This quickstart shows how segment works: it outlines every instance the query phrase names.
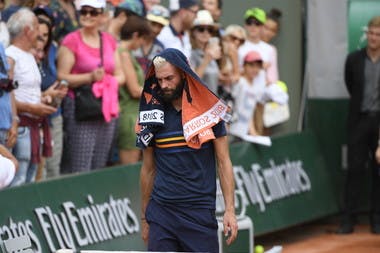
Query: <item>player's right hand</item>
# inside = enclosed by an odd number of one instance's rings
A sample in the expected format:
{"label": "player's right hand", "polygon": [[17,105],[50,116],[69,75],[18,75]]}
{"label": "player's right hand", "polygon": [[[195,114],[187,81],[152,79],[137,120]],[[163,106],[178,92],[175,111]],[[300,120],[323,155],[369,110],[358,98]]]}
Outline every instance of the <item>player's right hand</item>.
{"label": "player's right hand", "polygon": [[147,219],[142,219],[142,238],[146,245],[148,243],[149,235],[149,225],[146,220]]}

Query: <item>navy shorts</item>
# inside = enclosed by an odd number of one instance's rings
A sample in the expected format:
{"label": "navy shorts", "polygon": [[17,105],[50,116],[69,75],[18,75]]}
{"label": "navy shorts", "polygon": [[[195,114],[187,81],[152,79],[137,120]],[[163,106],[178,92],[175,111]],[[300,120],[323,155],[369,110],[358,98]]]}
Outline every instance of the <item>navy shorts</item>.
{"label": "navy shorts", "polygon": [[173,206],[163,205],[151,199],[147,207],[145,216],[149,225],[149,230],[148,251],[159,251],[163,252],[167,251],[178,252],[202,252],[217,253],[219,252],[217,232],[218,227],[215,215],[215,210],[204,208],[179,207]]}

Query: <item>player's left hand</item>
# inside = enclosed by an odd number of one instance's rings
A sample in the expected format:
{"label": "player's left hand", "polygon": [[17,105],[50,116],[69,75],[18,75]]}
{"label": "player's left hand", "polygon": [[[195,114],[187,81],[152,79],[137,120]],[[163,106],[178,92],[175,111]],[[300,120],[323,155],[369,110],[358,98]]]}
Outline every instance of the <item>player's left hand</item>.
{"label": "player's left hand", "polygon": [[236,217],[234,212],[225,212],[223,219],[224,230],[224,234],[226,238],[227,237],[226,241],[227,245],[229,245],[236,239],[238,231],[238,227]]}

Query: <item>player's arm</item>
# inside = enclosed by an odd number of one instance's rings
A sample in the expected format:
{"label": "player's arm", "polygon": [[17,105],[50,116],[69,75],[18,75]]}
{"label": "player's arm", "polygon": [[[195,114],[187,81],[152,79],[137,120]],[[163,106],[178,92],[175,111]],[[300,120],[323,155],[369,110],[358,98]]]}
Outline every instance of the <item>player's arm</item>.
{"label": "player's arm", "polygon": [[230,235],[227,239],[227,244],[229,245],[236,239],[237,233],[238,228],[235,214],[234,199],[235,184],[233,171],[232,167],[232,163],[230,159],[229,153],[227,136],[217,138],[218,139],[214,140],[214,144],[216,156],[218,167],[218,171],[220,183],[224,198],[225,208],[224,219],[223,217],[224,232],[225,236]]}
{"label": "player's arm", "polygon": [[145,242],[148,240],[149,228],[147,223],[145,219],[145,211],[149,201],[153,186],[155,174],[155,169],[153,149],[151,146],[143,150],[143,160],[140,175],[140,183],[142,199],[141,203],[142,203],[141,211],[142,227],[142,237]]}

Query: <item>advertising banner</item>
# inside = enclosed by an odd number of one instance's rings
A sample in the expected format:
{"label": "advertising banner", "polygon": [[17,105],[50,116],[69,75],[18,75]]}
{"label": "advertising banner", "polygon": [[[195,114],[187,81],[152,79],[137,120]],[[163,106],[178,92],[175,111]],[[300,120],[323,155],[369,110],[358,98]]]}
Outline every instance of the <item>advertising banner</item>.
{"label": "advertising banner", "polygon": [[26,234],[30,236],[35,253],[55,252],[59,248],[120,250],[129,249],[145,249],[140,233],[140,219],[139,166],[128,166],[130,167],[106,169],[96,172],[70,176],[60,179],[22,186],[1,191],[0,196],[1,205],[0,212],[0,236],[4,240]]}
{"label": "advertising banner", "polygon": [[[0,235],[2,240],[27,235],[31,238],[33,250],[38,253],[54,252],[60,248],[108,250],[147,250],[141,238],[139,173],[140,164],[131,166],[108,168],[90,173],[68,176],[58,179],[0,191]],[[331,180],[315,138],[311,133],[301,133],[273,139],[273,146],[265,147],[250,143],[238,143],[231,145],[231,157],[233,162],[236,187],[236,210],[239,227],[239,237],[233,245],[229,247],[220,242],[222,252],[247,252],[253,245],[253,236],[270,232],[331,214],[337,211],[337,204],[334,198]],[[224,209],[222,194],[218,186],[216,210],[218,220],[221,221]]]}

